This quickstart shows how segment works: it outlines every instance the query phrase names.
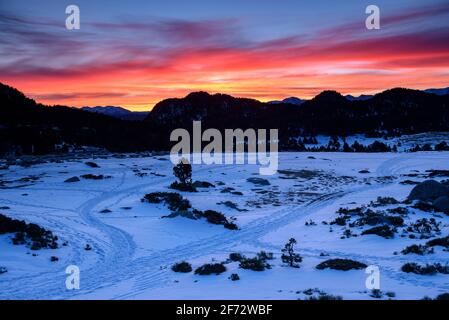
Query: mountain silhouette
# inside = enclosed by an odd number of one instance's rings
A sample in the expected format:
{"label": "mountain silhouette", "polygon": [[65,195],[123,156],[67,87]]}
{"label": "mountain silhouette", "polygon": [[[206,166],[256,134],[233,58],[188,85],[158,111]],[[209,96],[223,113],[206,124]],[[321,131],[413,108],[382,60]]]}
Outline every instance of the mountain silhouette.
{"label": "mountain silhouette", "polygon": [[128,121],[106,115],[64,106],[44,106],[27,97],[20,91],[0,83],[0,154],[15,151],[19,153],[48,153],[54,151],[56,145],[64,144],[94,146],[105,148],[109,150],[123,152],[149,150],[169,150],[173,142],[169,141],[171,131],[178,128],[192,129],[192,121],[201,121],[202,129],[215,128],[222,131],[229,128],[279,129],[280,146],[297,137],[313,136],[318,134],[343,136],[362,134],[373,137],[387,135],[411,134],[432,131],[449,131],[449,95],[440,95],[417,90],[397,88],[384,91],[368,99],[356,100],[348,99],[335,91],[324,91],[312,99],[297,105],[289,103],[264,103],[254,99],[238,98],[224,94],[210,94],[206,92],[193,92],[182,98],[174,98],[166,99],[158,103],[143,121]]}

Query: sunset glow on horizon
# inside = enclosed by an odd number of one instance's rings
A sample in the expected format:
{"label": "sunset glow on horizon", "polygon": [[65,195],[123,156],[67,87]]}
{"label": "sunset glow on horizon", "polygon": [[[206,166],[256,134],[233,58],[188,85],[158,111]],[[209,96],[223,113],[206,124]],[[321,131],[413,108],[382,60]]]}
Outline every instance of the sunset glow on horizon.
{"label": "sunset glow on horizon", "polygon": [[[158,1],[133,1],[125,8],[111,2],[105,12],[86,1],[77,1],[81,11],[81,30],[65,30],[65,4],[25,1],[0,5],[0,82],[13,86],[39,102],[50,105],[59,104],[77,107],[107,105],[121,106],[136,111],[147,111],[164,98],[182,97],[193,91],[204,91],[258,99],[262,101],[277,100],[292,96],[308,99],[325,90],[336,90],[343,94],[371,94],[395,87],[421,89],[449,87],[449,4],[445,1],[429,1],[425,4],[414,1],[377,1],[381,11],[381,30],[369,30],[365,28],[365,8],[368,3],[350,1],[341,7],[329,8],[320,6],[320,0],[314,5],[299,1],[287,1],[282,9],[289,13],[282,17],[271,7],[280,6],[274,1],[261,1],[257,10],[246,3],[239,9],[239,2],[214,10],[202,1],[193,1],[190,8],[172,13]],[[257,7],[257,1],[247,1]],[[291,12],[293,7],[297,7],[297,13]],[[178,2],[168,1],[175,7]],[[143,9],[150,2],[152,7]]]}

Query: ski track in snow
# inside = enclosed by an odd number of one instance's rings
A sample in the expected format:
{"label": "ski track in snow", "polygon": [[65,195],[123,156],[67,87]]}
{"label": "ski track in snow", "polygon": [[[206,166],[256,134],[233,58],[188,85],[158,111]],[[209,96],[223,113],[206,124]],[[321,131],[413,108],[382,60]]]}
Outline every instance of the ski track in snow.
{"label": "ski track in snow", "polygon": [[[214,253],[229,252],[238,244],[249,244],[264,250],[280,251],[281,247],[260,240],[263,236],[295,221],[313,214],[318,210],[331,205],[344,196],[385,187],[385,183],[352,187],[322,195],[306,203],[299,205],[284,205],[274,212],[262,218],[251,221],[237,231],[224,230],[218,234],[150,254],[142,257],[134,258],[136,246],[131,235],[120,229],[106,223],[96,216],[94,209],[111,199],[117,199],[116,203],[127,197],[138,194],[150,186],[165,185],[172,181],[174,177],[153,177],[150,182],[124,188],[127,173],[132,173],[129,167],[115,169],[117,174],[121,174],[118,184],[110,190],[102,192],[94,191],[98,194],[73,210],[63,210],[72,214],[65,219],[81,219],[82,223],[97,231],[83,233],[64,224],[59,215],[54,215],[60,208],[4,199],[0,199],[1,205],[14,205],[41,209],[48,214],[39,215],[51,226],[63,231],[70,244],[72,264],[83,266],[85,252],[83,248],[87,242],[93,246],[92,254],[96,255],[96,264],[81,272],[82,290],[68,291],[65,287],[65,266],[57,272],[43,272],[14,279],[8,282],[0,280],[0,299],[74,299],[87,296],[101,289],[106,289],[131,279],[134,284],[127,292],[113,293],[105,298],[120,299],[130,299],[149,290],[166,285],[170,280],[170,270],[160,269],[178,261],[191,259]],[[377,176],[393,176],[403,168],[402,163],[410,158],[407,154],[395,156],[386,160],[379,165],[376,171]],[[325,250],[330,255],[357,260],[361,259],[374,263],[387,259],[406,262],[408,260],[402,256],[386,257],[369,254],[351,254],[339,251]],[[410,277],[399,270],[386,267],[381,270],[386,275],[403,283],[412,282],[424,287],[432,287],[436,284],[423,278]],[[301,255],[318,257],[322,250],[311,248],[301,247]],[[213,171],[220,172],[234,167],[222,165],[213,167]],[[25,190],[54,190],[56,189],[31,186]],[[194,174],[207,171],[210,167],[206,166],[194,171]],[[441,289],[449,290],[449,283],[439,285]]]}

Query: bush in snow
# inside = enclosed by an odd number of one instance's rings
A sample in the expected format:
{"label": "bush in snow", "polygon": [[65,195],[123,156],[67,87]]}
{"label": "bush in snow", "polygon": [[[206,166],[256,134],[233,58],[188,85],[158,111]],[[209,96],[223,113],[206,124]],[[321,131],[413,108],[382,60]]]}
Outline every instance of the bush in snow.
{"label": "bush in snow", "polygon": [[190,202],[182,197],[179,193],[169,192],[154,192],[145,195],[141,201],[151,203],[163,203],[167,204],[170,210],[175,212],[188,210],[191,206]]}
{"label": "bush in snow", "polygon": [[422,255],[434,253],[434,252],[433,248],[429,248],[428,246],[424,245],[418,245],[414,244],[414,245],[409,246],[402,250],[401,253],[404,255],[411,254],[415,254]]}
{"label": "bush in snow", "polygon": [[302,261],[302,257],[298,254],[294,252],[294,245],[298,243],[297,242],[294,238],[291,238],[285,245],[283,249],[281,250],[283,254],[282,254],[281,258],[283,262],[287,264],[291,267],[300,268],[299,263],[303,262]]}
{"label": "bush in snow", "polygon": [[329,259],[317,265],[316,268],[319,270],[328,269],[326,268],[337,270],[347,271],[353,269],[364,269],[368,266],[366,264],[356,261],[348,259]]}
{"label": "bush in snow", "polygon": [[243,269],[247,269],[255,271],[264,271],[265,269],[269,269],[271,268],[270,264],[265,261],[267,260],[271,260],[273,259],[273,255],[272,253],[268,253],[264,251],[260,251],[255,257],[251,258],[241,257],[239,267]]}
{"label": "bush in snow", "polygon": [[441,238],[437,238],[430,240],[426,243],[426,246],[431,247],[437,246],[441,246],[447,248],[449,248],[449,236],[448,236]]}
{"label": "bush in snow", "polygon": [[224,227],[230,230],[238,230],[238,226],[233,222],[226,222],[224,225]]}
{"label": "bush in snow", "polygon": [[382,294],[381,290],[377,289],[372,289],[370,295],[372,297],[378,299],[382,298],[383,295]]}
{"label": "bush in snow", "polygon": [[257,253],[257,257],[262,260],[272,260],[274,259],[273,254],[272,252],[260,251],[261,252]]}
{"label": "bush in snow", "polygon": [[212,264],[206,264],[200,267],[195,270],[195,274],[204,275],[217,274],[217,275],[222,273],[226,271],[226,267],[221,263],[216,263]]}
{"label": "bush in snow", "polygon": [[427,239],[434,235],[433,234],[433,233],[437,233],[439,234],[441,230],[441,228],[440,230],[441,222],[437,222],[434,218],[429,218],[431,219],[422,218],[424,219],[419,219],[413,223],[411,223],[407,229],[408,232],[418,233],[419,234],[421,239]]}
{"label": "bush in snow", "polygon": [[243,258],[240,262],[239,267],[243,269],[247,269],[255,271],[263,271],[266,269],[268,269],[272,267],[264,260],[257,257],[252,257],[254,258]]}
{"label": "bush in snow", "polygon": [[59,247],[57,243],[58,237],[51,232],[41,227],[36,224],[31,223],[27,223],[23,221],[10,218],[1,214],[0,215],[0,234],[11,233],[15,233],[15,237],[13,239],[13,244],[18,245],[26,244],[30,245],[30,249],[34,250],[38,250],[42,248],[46,248],[55,249]]}
{"label": "bush in snow", "polygon": [[320,301],[340,300],[344,300],[343,299],[341,296],[328,294],[326,293],[322,293],[317,296],[312,296],[308,298],[308,300],[315,301],[315,300]]}
{"label": "bush in snow", "polygon": [[393,229],[386,225],[382,225],[384,226],[379,226],[371,228],[366,230],[361,233],[363,235],[377,235],[383,237],[387,239],[393,238],[395,233],[394,229]]}
{"label": "bush in snow", "polygon": [[175,264],[171,267],[172,271],[176,272],[187,273],[191,272],[192,271],[192,267],[190,263],[183,261]]}
{"label": "bush in snow", "polygon": [[198,217],[202,217],[206,218],[209,223],[222,225],[226,228],[232,230],[236,230],[238,229],[237,225],[233,222],[228,221],[225,215],[220,212],[218,212],[213,210],[209,210],[203,211],[195,210],[195,212]]}
{"label": "bush in snow", "polygon": [[232,275],[228,278],[231,280],[234,281],[240,280],[240,279],[239,275],[234,273],[235,274],[230,274]]}
{"label": "bush in snow", "polygon": [[0,274],[6,273],[7,271],[6,267],[0,267]]}
{"label": "bush in snow", "polygon": [[233,261],[234,262],[238,262],[245,258],[242,254],[238,253],[231,253],[229,256],[229,260]]}
{"label": "bush in snow", "polygon": [[399,204],[399,201],[392,197],[378,197],[376,201],[375,202],[373,201],[372,200],[371,205],[375,207],[378,206],[382,206]]}
{"label": "bush in snow", "polygon": [[401,268],[402,271],[408,273],[413,273],[423,275],[432,275],[437,273],[448,274],[449,274],[449,266],[446,265],[444,266],[439,263],[431,264],[427,264],[424,266],[422,266],[416,263],[405,263]]}
{"label": "bush in snow", "polygon": [[110,176],[106,176],[99,174],[101,175],[87,174],[83,174],[85,175],[81,175],[81,178],[88,180],[100,180],[113,178]]}
{"label": "bush in snow", "polygon": [[179,182],[175,182],[171,184],[170,188],[180,190],[180,191],[195,192],[197,191],[195,187],[192,184],[192,167],[190,163],[185,159],[183,157],[175,167],[173,167],[173,173],[175,177],[179,180]]}

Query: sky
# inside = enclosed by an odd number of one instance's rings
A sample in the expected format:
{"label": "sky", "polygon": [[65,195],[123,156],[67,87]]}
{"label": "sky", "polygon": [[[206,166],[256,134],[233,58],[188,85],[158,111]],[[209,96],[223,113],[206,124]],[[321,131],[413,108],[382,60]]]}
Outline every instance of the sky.
{"label": "sky", "polygon": [[[419,89],[449,87],[449,1],[433,0],[420,1],[414,0],[343,0],[339,1],[309,0],[229,0],[225,1],[207,0],[129,0],[125,1],[45,0],[0,0],[0,82],[13,86],[39,102],[50,105],[58,104],[78,107],[105,105],[121,106],[136,111],[148,111],[158,102],[166,98],[184,96],[193,91],[217,92],[267,101],[293,96],[308,99],[325,90],[335,90],[345,94],[359,95],[376,93],[394,87],[405,87]],[[365,27],[366,7],[373,4],[380,8],[380,30],[369,30]],[[80,10],[80,30],[66,30],[65,23],[67,16],[65,10],[68,5],[77,5]]]}

